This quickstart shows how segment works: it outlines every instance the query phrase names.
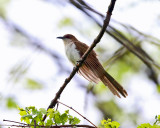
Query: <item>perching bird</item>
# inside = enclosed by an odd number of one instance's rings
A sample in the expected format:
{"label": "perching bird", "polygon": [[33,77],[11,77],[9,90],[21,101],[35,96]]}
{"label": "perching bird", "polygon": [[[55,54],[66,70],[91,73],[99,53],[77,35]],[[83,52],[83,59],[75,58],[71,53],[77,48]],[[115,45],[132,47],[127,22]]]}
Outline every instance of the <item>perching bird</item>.
{"label": "perching bird", "polygon": [[[125,89],[110,75],[106,72],[101,64],[97,58],[97,56],[94,50],[92,50],[86,59],[83,64],[80,68],[78,72],[80,74],[85,78],[91,82],[98,83],[101,81],[110,89],[113,94],[118,96],[120,99],[120,94],[125,97],[128,95]],[[68,58],[72,63],[74,66],[78,62],[89,47],[84,43],[80,42],[76,37],[70,34],[67,34],[61,37],[57,37],[58,39],[62,39],[64,43],[65,47],[65,51]]]}

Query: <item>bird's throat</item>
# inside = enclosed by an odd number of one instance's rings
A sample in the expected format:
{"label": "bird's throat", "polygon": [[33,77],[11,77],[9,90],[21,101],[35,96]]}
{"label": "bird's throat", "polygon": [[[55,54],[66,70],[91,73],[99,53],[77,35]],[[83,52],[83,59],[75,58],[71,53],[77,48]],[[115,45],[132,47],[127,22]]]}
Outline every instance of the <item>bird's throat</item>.
{"label": "bird's throat", "polygon": [[71,62],[71,63],[75,65],[76,64],[79,59],[80,61],[80,54],[78,50],[76,49],[76,45],[72,42],[65,44],[65,48],[66,54],[68,58]]}

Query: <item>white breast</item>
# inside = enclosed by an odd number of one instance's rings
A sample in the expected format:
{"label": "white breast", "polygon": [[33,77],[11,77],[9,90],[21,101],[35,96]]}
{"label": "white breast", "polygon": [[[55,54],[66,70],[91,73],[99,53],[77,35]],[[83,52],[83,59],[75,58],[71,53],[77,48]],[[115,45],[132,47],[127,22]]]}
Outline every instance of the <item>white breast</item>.
{"label": "white breast", "polygon": [[65,47],[66,54],[69,60],[75,65],[78,60],[80,59],[80,55],[78,50],[76,48],[75,44],[70,42],[71,43],[66,44]]}

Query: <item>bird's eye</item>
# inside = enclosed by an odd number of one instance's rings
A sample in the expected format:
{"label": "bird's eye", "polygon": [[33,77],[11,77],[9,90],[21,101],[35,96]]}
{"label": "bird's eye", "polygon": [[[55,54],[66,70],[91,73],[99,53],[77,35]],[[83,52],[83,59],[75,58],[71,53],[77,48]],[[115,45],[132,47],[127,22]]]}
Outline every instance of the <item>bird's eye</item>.
{"label": "bird's eye", "polygon": [[69,34],[68,36],[67,34],[66,38],[70,38]]}

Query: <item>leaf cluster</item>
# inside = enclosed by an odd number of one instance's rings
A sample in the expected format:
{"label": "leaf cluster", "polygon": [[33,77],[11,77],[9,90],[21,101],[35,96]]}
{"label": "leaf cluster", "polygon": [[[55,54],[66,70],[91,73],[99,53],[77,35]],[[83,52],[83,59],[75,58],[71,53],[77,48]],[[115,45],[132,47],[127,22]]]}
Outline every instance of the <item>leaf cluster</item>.
{"label": "leaf cluster", "polygon": [[[73,116],[69,114],[69,110],[67,110],[63,113],[61,114],[59,111],[52,108],[46,110],[43,108],[38,109],[34,106],[32,106],[23,108],[18,107],[18,108],[20,112],[19,113],[21,117],[21,122],[24,122],[28,124],[29,126],[34,127],[36,123],[36,127],[50,126],[57,125],[76,125],[80,123],[80,121],[77,117],[73,117]],[[99,128],[118,128],[120,127],[120,123],[119,123],[110,119],[107,120],[103,119],[100,124]],[[138,126],[137,128],[160,128],[160,115],[156,116],[155,117],[156,121],[155,121],[153,125],[152,125],[149,123],[144,123]],[[47,117],[44,123],[43,119],[43,115],[46,114],[47,114]]]}
{"label": "leaf cluster", "polygon": [[119,123],[115,121],[111,121],[111,119],[105,120],[105,119],[101,121],[101,125],[100,128],[119,128],[120,124]]}
{"label": "leaf cluster", "polygon": [[[22,108],[18,108],[20,112],[19,113],[21,117],[21,122],[24,122],[32,126],[34,126],[36,122],[36,125],[40,126],[44,126],[61,125],[69,124],[71,125],[75,125],[79,123],[80,123],[80,121],[77,117],[73,117],[73,116],[69,114],[69,110],[67,110],[63,113],[61,114],[58,110],[52,109],[51,108],[47,110],[46,110],[43,108],[38,109],[33,106],[29,106],[31,107],[25,107],[24,109]],[[47,114],[47,118],[48,117],[44,123],[43,119],[43,115],[46,114]]]}
{"label": "leaf cluster", "polygon": [[[111,121],[111,119],[105,120],[105,119],[101,121],[101,123],[100,128],[119,128],[120,127],[120,123],[119,123],[115,121]],[[152,126],[150,123],[144,123],[138,126],[137,128],[160,128],[160,115],[159,115],[155,117],[156,120]]]}
{"label": "leaf cluster", "polygon": [[152,125],[148,123],[145,123],[138,126],[137,128],[160,128],[160,115],[156,116],[155,117],[156,120],[155,123]]}

